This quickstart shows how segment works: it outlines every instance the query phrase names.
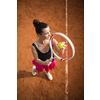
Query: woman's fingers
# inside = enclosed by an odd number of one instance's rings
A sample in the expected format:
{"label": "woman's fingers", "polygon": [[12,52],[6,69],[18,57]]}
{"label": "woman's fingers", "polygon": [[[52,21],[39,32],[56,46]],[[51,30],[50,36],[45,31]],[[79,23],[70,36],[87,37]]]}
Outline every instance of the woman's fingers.
{"label": "woman's fingers", "polygon": [[66,42],[61,42],[65,45],[64,46],[63,48],[67,46],[65,43]]}
{"label": "woman's fingers", "polygon": [[64,43],[65,45],[65,42],[61,42]]}
{"label": "woman's fingers", "polygon": [[51,58],[46,60],[46,65],[50,66],[49,65],[51,64],[52,60]]}

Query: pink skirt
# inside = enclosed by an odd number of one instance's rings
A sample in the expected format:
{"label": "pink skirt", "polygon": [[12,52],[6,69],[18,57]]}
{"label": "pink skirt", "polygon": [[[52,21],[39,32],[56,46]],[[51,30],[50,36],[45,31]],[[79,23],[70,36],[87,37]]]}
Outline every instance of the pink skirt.
{"label": "pink skirt", "polygon": [[36,70],[40,72],[43,72],[44,67],[47,72],[48,72],[50,68],[51,70],[54,69],[55,69],[55,64],[56,66],[55,58],[49,66],[45,65],[38,64],[35,60],[35,59],[31,62],[36,66]]}

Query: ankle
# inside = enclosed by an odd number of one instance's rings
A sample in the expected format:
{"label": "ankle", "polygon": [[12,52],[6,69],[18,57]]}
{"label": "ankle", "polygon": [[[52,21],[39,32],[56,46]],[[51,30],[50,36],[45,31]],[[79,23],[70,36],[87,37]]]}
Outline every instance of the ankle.
{"label": "ankle", "polygon": [[46,71],[44,71],[47,73],[50,73]]}

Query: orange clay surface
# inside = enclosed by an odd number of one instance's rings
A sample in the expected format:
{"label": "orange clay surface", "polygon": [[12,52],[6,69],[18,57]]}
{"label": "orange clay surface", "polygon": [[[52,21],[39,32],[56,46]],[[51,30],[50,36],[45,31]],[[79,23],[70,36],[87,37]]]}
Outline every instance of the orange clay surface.
{"label": "orange clay surface", "polygon": [[[44,72],[39,73],[38,72],[36,76],[32,76],[31,71],[32,73],[32,65],[33,67],[32,61],[34,58],[31,51],[31,47],[32,43],[38,39],[38,37],[35,31],[35,29],[32,23],[34,19],[37,19],[48,24],[51,30],[51,34],[55,33],[56,32],[60,32],[66,34],[66,16],[65,12],[66,2],[65,0],[17,0],[17,100],[65,100],[66,95],[65,92],[65,83],[67,79],[68,81],[68,96],[69,100],[83,100],[84,92],[84,67],[83,69],[84,60],[83,55],[84,51],[84,41],[83,22],[84,2],[79,0],[67,0],[68,2],[68,35],[70,39],[71,39],[75,46],[76,52],[75,57],[71,60],[70,60],[68,64],[69,64],[68,74],[67,75],[65,74],[65,70],[66,62],[58,60],[56,60],[56,64],[55,69],[51,70],[50,71],[53,77],[53,81],[49,81],[47,77]],[[66,77],[65,76],[68,76],[68,78]]]}

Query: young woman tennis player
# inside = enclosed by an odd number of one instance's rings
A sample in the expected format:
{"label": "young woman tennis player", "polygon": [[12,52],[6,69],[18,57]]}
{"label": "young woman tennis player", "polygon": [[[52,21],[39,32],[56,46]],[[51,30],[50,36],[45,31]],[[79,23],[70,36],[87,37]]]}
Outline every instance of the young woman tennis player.
{"label": "young woman tennis player", "polygon": [[[32,69],[32,74],[35,75],[36,75],[36,74],[35,70],[39,72],[43,72],[43,69],[45,69],[45,73],[50,81],[51,80],[53,79],[51,73],[50,75],[49,68],[50,70],[54,69],[56,64],[54,58],[53,60],[49,59],[51,58],[51,52],[49,43],[50,39],[50,30],[49,26],[45,23],[43,22],[39,22],[36,18],[33,22],[36,32],[39,38],[32,44],[32,51],[34,58],[34,60],[32,62],[34,65]],[[55,40],[53,40],[53,44],[52,44],[55,48],[56,50],[59,54],[63,52],[64,48],[63,49],[59,49],[57,45],[59,43]]]}

